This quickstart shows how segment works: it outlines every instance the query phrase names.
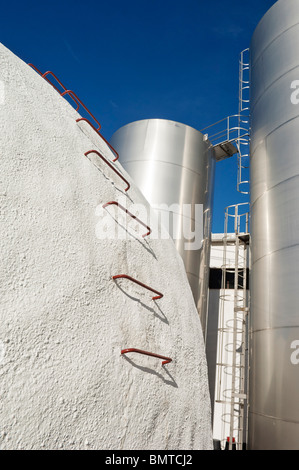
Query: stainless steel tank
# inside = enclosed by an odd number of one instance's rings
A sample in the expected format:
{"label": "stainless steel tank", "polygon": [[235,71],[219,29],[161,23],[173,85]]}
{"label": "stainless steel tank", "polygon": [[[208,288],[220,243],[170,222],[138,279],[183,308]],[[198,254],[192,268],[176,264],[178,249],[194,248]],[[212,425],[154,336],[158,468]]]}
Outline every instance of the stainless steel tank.
{"label": "stainless steel tank", "polygon": [[[119,160],[127,172],[133,179],[153,208],[161,215],[165,211],[171,215],[170,234],[174,239],[175,245],[183,260],[191,288],[201,319],[204,335],[206,330],[206,317],[208,286],[210,239],[211,231],[213,185],[214,179],[215,163],[213,146],[202,133],[189,126],[177,122],[160,119],[149,119],[131,123],[121,128],[114,133],[111,139],[111,143],[121,156]],[[201,237],[199,248],[186,249],[186,239],[182,234],[181,228],[186,223],[191,226],[191,231],[196,231]],[[202,206],[203,213],[194,211],[197,204]],[[191,212],[183,205],[190,205]]]}
{"label": "stainless steel tank", "polygon": [[254,32],[251,43],[251,201],[251,231],[252,253],[251,292],[251,335],[249,409],[249,440],[248,445],[250,449],[299,449],[299,268],[299,94],[298,90],[299,81],[299,0],[279,0],[264,16]]}

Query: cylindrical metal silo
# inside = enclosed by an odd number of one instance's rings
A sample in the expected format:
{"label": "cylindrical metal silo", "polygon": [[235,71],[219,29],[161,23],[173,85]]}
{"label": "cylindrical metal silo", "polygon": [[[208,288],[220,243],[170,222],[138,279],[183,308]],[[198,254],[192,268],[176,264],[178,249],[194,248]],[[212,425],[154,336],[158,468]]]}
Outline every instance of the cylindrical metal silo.
{"label": "cylindrical metal silo", "polygon": [[[125,169],[135,182],[151,205],[161,215],[165,210],[174,219],[170,225],[170,234],[173,238],[177,249],[182,257],[193,294],[201,319],[204,335],[206,328],[206,313],[208,285],[210,236],[211,232],[212,202],[215,164],[213,147],[203,134],[189,126],[177,122],[160,119],[151,119],[133,122],[117,130],[112,137],[111,143],[121,156],[119,160]],[[196,249],[196,244],[190,249],[186,248],[186,238],[181,236],[184,223],[190,226],[192,231],[202,235],[200,242],[200,247]],[[202,212],[196,212],[196,205],[202,205]]]}
{"label": "cylindrical metal silo", "polygon": [[299,409],[298,405],[299,385],[299,218],[299,107],[297,103],[299,78],[299,0],[279,0],[266,14],[257,26],[251,41],[251,228],[252,254],[251,291],[251,338],[249,408],[249,449],[299,449]]}

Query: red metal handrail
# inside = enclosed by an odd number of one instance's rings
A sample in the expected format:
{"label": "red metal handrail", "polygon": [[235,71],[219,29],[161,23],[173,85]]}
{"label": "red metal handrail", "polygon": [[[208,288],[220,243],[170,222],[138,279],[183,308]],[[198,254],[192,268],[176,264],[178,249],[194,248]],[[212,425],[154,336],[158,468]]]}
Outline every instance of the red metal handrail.
{"label": "red metal handrail", "polygon": [[[96,123],[98,126],[97,131],[101,129],[101,125],[89,110],[84,104],[72,90],[65,90],[61,95],[61,96],[65,96],[67,94],[76,102],[80,103],[81,105],[85,110],[91,117]],[[78,111],[79,107],[79,103],[76,111]]]}
{"label": "red metal handrail", "polygon": [[119,279],[127,279],[137,284],[154,293],[158,295],[152,297],[152,300],[157,300],[162,298],[163,296],[164,295],[160,292],[150,287],[134,278],[133,278],[130,276],[125,274],[121,274],[119,275],[115,275],[111,278],[114,280]]}
{"label": "red metal handrail", "polygon": [[82,117],[78,119],[77,118],[76,122],[84,121],[88,123],[92,128],[105,142],[109,147],[111,150],[116,156],[116,158],[112,161],[114,162],[118,160],[119,159],[119,155],[115,149],[112,146],[103,136],[93,125],[87,118],[82,118]]}
{"label": "red metal handrail", "polygon": [[144,223],[134,215],[125,208],[122,205],[115,201],[111,201],[106,203],[101,207],[105,208],[109,205],[116,205],[121,209],[124,211],[134,219],[135,219],[142,225],[148,229],[148,232],[145,234],[141,236],[144,237],[151,233],[151,228]]}
{"label": "red metal handrail", "polygon": [[133,352],[149,356],[155,357],[161,359],[163,359],[162,364],[163,365],[167,364],[173,361],[172,360],[172,359],[168,357],[164,356],[154,353],[149,352],[134,348],[128,348],[121,351],[121,354],[125,354],[131,352]]}
{"label": "red metal handrail", "polygon": [[126,192],[130,188],[130,184],[121,174],[121,173],[116,170],[113,166],[99,151],[95,150],[92,150],[88,151],[83,155],[87,156],[92,153],[94,153],[100,157],[118,176],[127,184],[127,186],[125,190]]}

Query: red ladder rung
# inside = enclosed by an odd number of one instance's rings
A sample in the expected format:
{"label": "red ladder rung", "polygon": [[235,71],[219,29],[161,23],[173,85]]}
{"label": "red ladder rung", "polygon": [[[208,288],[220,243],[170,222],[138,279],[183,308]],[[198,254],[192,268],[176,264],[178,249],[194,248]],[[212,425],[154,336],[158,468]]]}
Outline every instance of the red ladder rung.
{"label": "red ladder rung", "polygon": [[28,65],[32,67],[37,73],[41,75],[41,77],[45,79],[48,83],[52,85],[55,90],[61,95],[62,92],[47,78],[46,78],[49,74],[53,76],[54,78],[59,84],[63,89],[64,91],[67,90],[66,88],[61,82],[54,74],[53,72],[49,71],[48,71],[43,74],[34,64],[30,63]]}
{"label": "red ladder rung", "polygon": [[82,118],[82,117],[78,119],[77,118],[76,122],[84,121],[88,123],[92,128],[105,142],[111,150],[116,156],[116,158],[112,161],[114,162],[118,160],[119,159],[119,155],[115,149],[112,146],[104,137],[87,118]]}
{"label": "red ladder rung", "polygon": [[145,237],[151,233],[151,228],[144,223],[134,215],[125,208],[122,205],[115,201],[111,201],[106,203],[101,207],[105,208],[110,205],[116,205],[121,209],[127,213],[128,215],[134,219],[135,219],[142,225],[148,229],[148,232],[141,237]]}
{"label": "red ladder rung", "polygon": [[61,92],[62,93],[47,77],[49,75],[51,75],[57,82],[62,88],[65,92],[67,89],[62,83],[56,76],[53,72],[49,71],[47,71],[41,76],[56,89],[61,96]]}
{"label": "red ladder rung", "polygon": [[[94,130],[98,131],[101,129],[101,125],[98,121],[93,115],[90,111],[85,105],[72,90],[68,90],[57,77],[53,72],[49,71],[48,71],[43,74],[42,73],[36,66],[31,63],[27,64],[31,67],[39,74],[49,83],[53,86],[56,91],[61,95],[59,96],[65,96],[66,94],[71,97],[76,104],[77,106],[76,111],[78,111],[81,105],[94,121],[97,124],[98,128]],[[47,75],[52,75],[53,77],[59,84],[63,89],[64,90],[61,94],[61,92],[47,77]]]}
{"label": "red ladder rung", "polygon": [[126,348],[128,349],[123,349],[121,352],[121,354],[126,354],[130,352],[133,352],[141,354],[158,358],[163,360],[162,363],[162,365],[168,364],[168,363],[172,362],[172,359],[168,357],[142,350],[134,348]]}
{"label": "red ladder rung", "polygon": [[114,280],[119,279],[127,279],[135,283],[152,292],[156,294],[158,295],[152,297],[152,300],[157,300],[162,298],[163,296],[164,295],[160,292],[150,287],[134,278],[128,275],[124,274],[119,274],[121,275],[115,275],[111,278]]}
{"label": "red ladder rung", "polygon": [[127,184],[127,186],[125,190],[126,192],[130,188],[130,184],[121,174],[121,173],[116,170],[113,166],[99,151],[95,150],[92,150],[88,151],[83,155],[87,156],[92,153],[94,153],[100,157],[118,176]]}
{"label": "red ladder rung", "polygon": [[[59,96],[63,96],[63,93],[69,91],[61,82],[56,76],[53,72],[49,71],[42,75],[42,76],[47,82],[53,86],[56,91],[61,95]],[[51,74],[60,85],[63,89],[65,91],[61,92],[50,80],[47,79],[47,75],[50,74]],[[77,107],[76,110],[78,112],[80,105],[75,96],[69,95],[71,98],[75,103]]]}
{"label": "red ladder rung", "polygon": [[28,66],[32,67],[36,72],[42,76],[42,72],[33,64],[32,63],[28,63]]}
{"label": "red ladder rung", "polygon": [[[65,96],[67,94],[76,102],[80,103],[81,105],[85,110],[88,113],[98,126],[97,131],[101,129],[101,125],[89,110],[84,104],[72,90],[65,90],[61,95],[61,96]],[[78,111],[79,107],[77,107],[76,111]]]}

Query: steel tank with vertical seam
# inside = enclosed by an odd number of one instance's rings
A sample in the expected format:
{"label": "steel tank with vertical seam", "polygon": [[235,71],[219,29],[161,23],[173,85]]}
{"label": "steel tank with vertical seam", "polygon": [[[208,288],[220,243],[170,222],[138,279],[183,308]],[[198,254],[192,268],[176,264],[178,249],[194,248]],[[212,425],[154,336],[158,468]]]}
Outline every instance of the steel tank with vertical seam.
{"label": "steel tank with vertical seam", "polygon": [[248,448],[253,449],[299,449],[299,345],[299,207],[299,106],[296,102],[295,81],[299,79],[299,0],[279,0],[262,18],[253,35],[250,48],[251,90],[251,149],[250,153],[251,181],[251,234],[252,256],[251,284],[251,306],[249,420]]}
{"label": "steel tank with vertical seam", "polygon": [[[215,163],[213,146],[202,133],[189,126],[174,121],[159,119],[149,119],[134,122],[124,126],[115,132],[111,139],[111,143],[120,155],[119,161],[135,182],[153,208],[161,215],[164,210],[171,216],[170,234],[173,238],[177,249],[183,259],[190,285],[201,319],[204,336],[206,329],[206,315],[208,290],[209,258],[211,231],[213,191]],[[200,249],[186,249],[186,240],[182,235],[182,226],[187,222],[190,226],[192,232],[202,233],[201,245]],[[199,218],[195,211],[195,205],[202,205],[203,215]],[[190,205],[190,212],[184,210],[184,205]]]}

